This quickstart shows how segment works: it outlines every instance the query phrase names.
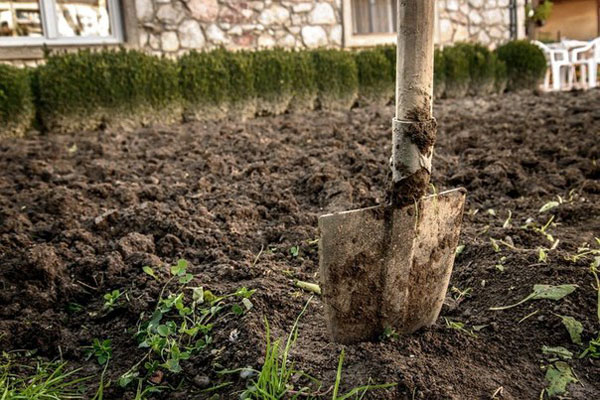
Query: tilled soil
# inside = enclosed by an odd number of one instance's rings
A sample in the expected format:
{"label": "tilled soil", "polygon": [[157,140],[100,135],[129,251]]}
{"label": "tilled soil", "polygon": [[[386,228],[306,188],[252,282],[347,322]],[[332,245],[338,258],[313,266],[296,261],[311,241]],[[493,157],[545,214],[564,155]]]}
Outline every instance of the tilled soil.
{"label": "tilled soil", "polygon": [[[293,280],[318,281],[317,217],[324,213],[380,204],[386,197],[392,108],[355,108],[347,113],[316,112],[255,119],[247,122],[193,123],[164,128],[148,128],[133,132],[84,132],[75,136],[54,135],[6,141],[0,144],[0,342],[1,350],[34,349],[42,359],[63,359],[86,374],[99,374],[102,368],[92,359],[86,361],[83,348],[95,338],[111,338],[114,352],[107,374],[114,381],[105,397],[111,399],[132,398],[132,392],[119,389],[114,380],[143,357],[132,334],[141,312],[153,310],[161,286],[141,271],[143,266],[174,264],[179,257],[188,260],[196,277],[192,283],[222,295],[243,287],[257,290],[251,299],[255,307],[241,318],[227,314],[214,328],[214,343],[202,354],[182,363],[183,371],[178,377],[166,374],[162,383],[181,387],[178,391],[159,394],[156,398],[208,398],[216,393],[198,393],[198,377],[214,386],[229,380],[234,383],[216,392],[223,399],[234,399],[248,382],[237,374],[217,375],[218,368],[260,367],[264,356],[266,316],[275,337],[284,337],[310,295],[294,287]],[[580,382],[569,387],[571,399],[600,398],[600,360],[577,357],[600,328],[596,313],[597,295],[588,257],[576,262],[565,260],[586,243],[599,248],[594,238],[600,236],[600,91],[538,95],[527,93],[436,102],[439,129],[432,181],[437,191],[462,186],[469,191],[460,244],[465,248],[457,258],[450,287],[469,292],[464,296],[450,289],[438,324],[408,337],[390,337],[379,342],[347,346],[335,345],[327,336],[322,302],[316,296],[299,322],[299,339],[291,355],[298,368],[324,381],[323,392],[333,383],[339,354],[345,348],[344,389],[372,381],[398,383],[394,389],[371,393],[370,399],[490,399],[537,399],[546,385],[544,368],[553,362],[542,351],[542,346],[565,346],[576,355],[568,361]],[[560,301],[534,300],[506,311],[490,311],[490,307],[514,303],[528,295],[535,284],[578,284],[577,290]],[[583,347],[573,344],[558,315],[573,316],[583,324]],[[539,247],[551,248],[550,240],[530,227],[543,225],[553,216],[547,232],[560,241],[545,262],[539,261]],[[102,309],[104,294],[115,289],[128,293],[128,300],[111,312]],[[538,209],[559,195],[563,204],[541,214]],[[449,328],[443,319],[464,323],[467,332]],[[502,240],[497,252],[490,239]]]}

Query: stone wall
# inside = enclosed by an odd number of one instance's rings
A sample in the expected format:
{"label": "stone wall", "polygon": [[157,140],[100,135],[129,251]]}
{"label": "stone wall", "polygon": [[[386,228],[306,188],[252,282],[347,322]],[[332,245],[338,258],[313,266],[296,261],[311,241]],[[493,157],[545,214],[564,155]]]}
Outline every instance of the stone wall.
{"label": "stone wall", "polygon": [[140,27],[140,47],[155,53],[180,53],[190,49],[197,49],[224,46],[228,48],[287,47],[292,48],[331,46],[338,47],[342,46],[341,7],[341,0],[299,0],[277,1],[268,0],[254,1],[228,0],[136,0],[136,5]]}
{"label": "stone wall", "polygon": [[[203,49],[223,46],[230,49],[243,48],[265,48],[277,46],[289,48],[341,47],[343,34],[342,17],[342,0],[260,0],[254,1],[232,0],[136,0],[140,37],[140,47],[154,53],[177,55],[189,49]],[[441,45],[465,40],[476,41],[493,46],[509,39],[509,0],[438,0],[437,42]],[[390,44],[396,39],[391,34]],[[519,0],[520,5],[525,1]]]}
{"label": "stone wall", "polygon": [[[493,47],[510,39],[510,0],[438,0],[438,25],[437,40],[439,44],[448,44],[461,41],[475,41]],[[524,34],[524,0],[517,0],[518,19],[522,28],[517,30],[520,39]]]}

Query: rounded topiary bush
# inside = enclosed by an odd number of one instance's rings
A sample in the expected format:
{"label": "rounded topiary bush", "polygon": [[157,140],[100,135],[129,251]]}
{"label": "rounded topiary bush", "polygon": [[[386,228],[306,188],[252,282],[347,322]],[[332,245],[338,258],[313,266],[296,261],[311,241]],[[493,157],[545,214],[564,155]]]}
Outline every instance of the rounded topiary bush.
{"label": "rounded topiary bush", "polygon": [[179,60],[180,87],[184,104],[184,115],[187,119],[206,120],[223,118],[227,113],[229,89],[229,69],[226,62],[227,57],[224,50],[219,49],[209,52],[198,52],[194,51],[182,56]]}
{"label": "rounded topiary bush", "polygon": [[291,54],[291,88],[293,96],[288,106],[288,110],[295,112],[299,112],[314,109],[318,93],[316,78],[316,72],[311,53],[306,51],[293,51]]}
{"label": "rounded topiary bush", "polygon": [[435,98],[441,98],[444,94],[446,83],[446,63],[443,51],[437,48],[434,53],[434,71],[433,92]]}
{"label": "rounded topiary bush", "polygon": [[356,63],[352,53],[343,50],[321,49],[312,52],[313,60],[316,72],[316,80],[318,91],[318,101],[321,108],[329,110],[348,110],[354,103],[358,93],[358,73]]}
{"label": "rounded topiary bush", "polygon": [[395,86],[393,76],[394,76],[392,66],[385,54],[381,49],[376,48],[374,49],[360,51],[354,54],[358,74],[359,94],[359,99],[365,103],[373,102],[386,104],[393,95]]}
{"label": "rounded topiary bush", "polygon": [[33,121],[34,112],[34,106],[30,80],[30,70],[17,68],[8,65],[0,64],[0,138],[11,136],[21,136],[30,128]]}
{"label": "rounded topiary bush", "polygon": [[181,101],[178,70],[176,63],[168,59],[151,56],[140,52],[123,50],[113,51],[104,50],[99,52],[83,51],[75,53],[66,53],[49,57],[45,65],[38,68],[38,109],[41,120],[45,128],[57,131],[72,131],[84,129],[95,129],[102,125],[125,127],[133,127],[149,123],[171,123],[181,119]]}
{"label": "rounded topiary bush", "polygon": [[272,49],[270,50],[260,50],[253,53],[253,61],[254,89],[257,99],[257,110],[260,115],[269,114],[276,115],[285,112],[293,96],[292,88],[293,82],[293,70],[292,53],[282,49]]}
{"label": "rounded topiary bush", "polygon": [[470,75],[468,55],[467,55],[463,46],[457,45],[443,48],[443,52],[445,68],[445,84],[444,97],[462,97],[466,95],[469,89],[470,83]]}
{"label": "rounded topiary bush", "polygon": [[547,67],[546,59],[541,49],[525,40],[519,40],[506,43],[496,50],[499,59],[504,62],[507,68],[507,89],[512,91],[523,89],[536,89],[543,78]]}

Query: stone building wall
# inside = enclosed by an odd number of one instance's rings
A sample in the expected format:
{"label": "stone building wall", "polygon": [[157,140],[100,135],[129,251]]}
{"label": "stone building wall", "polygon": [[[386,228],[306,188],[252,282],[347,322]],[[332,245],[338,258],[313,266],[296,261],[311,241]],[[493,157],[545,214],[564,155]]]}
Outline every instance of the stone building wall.
{"label": "stone building wall", "polygon": [[[153,53],[177,55],[189,49],[204,49],[222,46],[229,48],[265,48],[277,46],[288,48],[343,47],[342,0],[260,0],[254,1],[232,0],[135,0],[139,24],[139,46]],[[493,46],[509,39],[509,0],[438,0],[437,40],[440,45],[467,40],[476,41]],[[394,42],[394,36],[390,34],[390,43]]]}
{"label": "stone building wall", "polygon": [[[510,39],[510,0],[438,0],[437,40],[439,44],[448,44],[461,41],[474,41],[494,47]],[[519,39],[524,36],[525,18],[524,14],[525,0],[517,0],[518,22],[517,26]]]}
{"label": "stone building wall", "polygon": [[222,46],[229,48],[251,48],[280,46],[288,48],[317,47],[323,46],[342,47],[341,0],[298,0],[278,1],[268,0],[252,1],[230,0],[136,0],[140,32],[140,47],[155,53],[181,53],[188,49],[198,49]]}

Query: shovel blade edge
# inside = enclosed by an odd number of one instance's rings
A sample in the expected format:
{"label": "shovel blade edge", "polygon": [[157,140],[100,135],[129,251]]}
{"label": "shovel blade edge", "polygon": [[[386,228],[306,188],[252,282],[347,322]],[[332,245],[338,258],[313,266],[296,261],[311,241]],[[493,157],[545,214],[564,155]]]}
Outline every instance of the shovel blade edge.
{"label": "shovel blade edge", "polygon": [[422,327],[434,324],[440,312],[446,293],[454,261],[455,251],[459,238],[466,193],[465,189],[456,189],[431,196],[425,197],[417,204],[398,209],[387,206],[380,206],[325,215],[318,218],[321,237],[319,244],[321,288],[330,335],[336,342],[347,343],[375,340],[388,328],[402,334],[411,333]]}

